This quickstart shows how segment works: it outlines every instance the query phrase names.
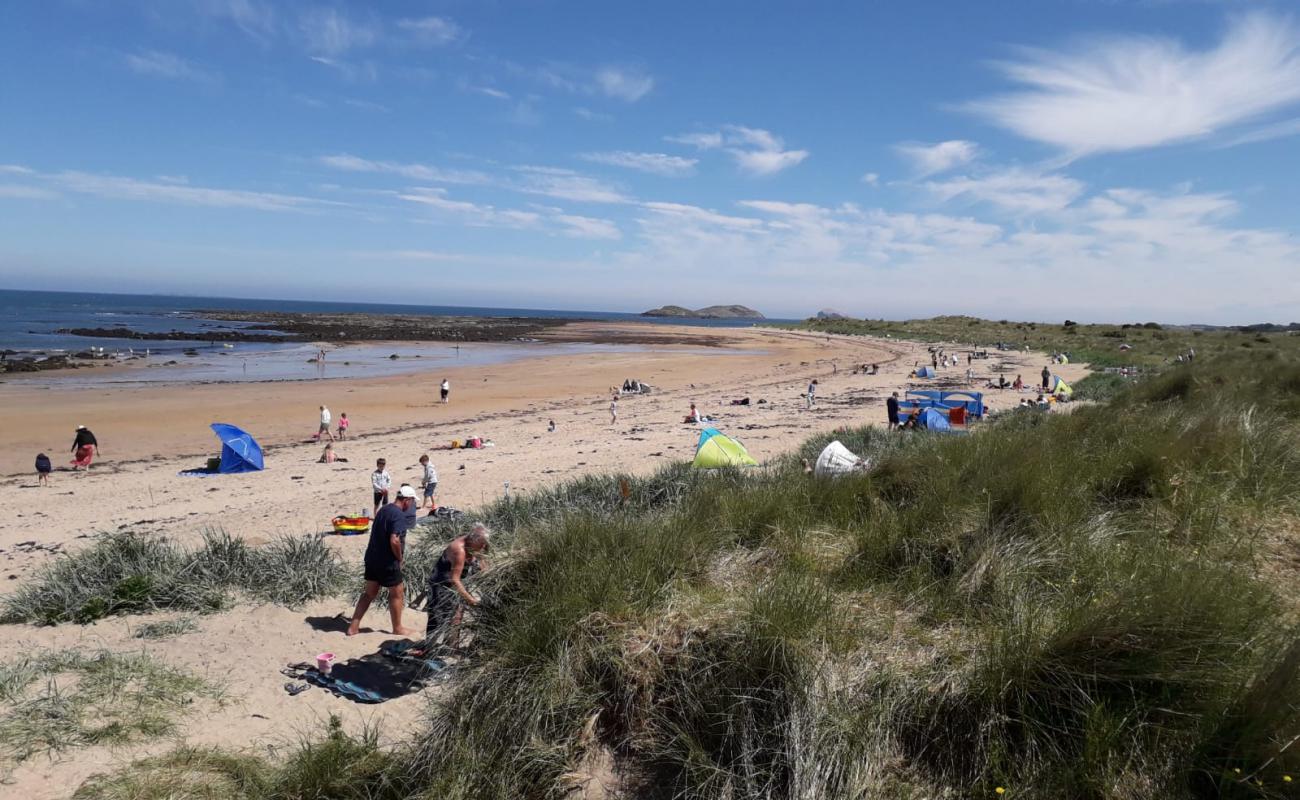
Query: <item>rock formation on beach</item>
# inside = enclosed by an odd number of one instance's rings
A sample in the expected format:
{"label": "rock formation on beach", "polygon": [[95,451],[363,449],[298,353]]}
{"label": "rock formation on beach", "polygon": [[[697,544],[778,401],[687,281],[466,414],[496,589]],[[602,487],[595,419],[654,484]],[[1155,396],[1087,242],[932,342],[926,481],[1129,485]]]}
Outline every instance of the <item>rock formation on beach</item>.
{"label": "rock formation on beach", "polygon": [[666,305],[661,307],[643,312],[641,316],[658,317],[679,317],[709,319],[765,319],[764,315],[756,310],[742,305],[716,305],[694,310],[676,305]]}

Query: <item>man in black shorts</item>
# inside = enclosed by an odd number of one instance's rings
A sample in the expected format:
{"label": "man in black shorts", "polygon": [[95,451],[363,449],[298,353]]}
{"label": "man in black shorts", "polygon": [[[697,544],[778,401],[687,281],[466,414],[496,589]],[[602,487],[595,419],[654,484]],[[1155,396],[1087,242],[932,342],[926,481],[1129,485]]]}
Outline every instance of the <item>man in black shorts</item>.
{"label": "man in black shorts", "polygon": [[364,559],[365,588],[359,599],[347,632],[348,637],[359,633],[361,620],[372,601],[377,597],[381,587],[388,589],[392,630],[395,635],[406,636],[416,631],[402,627],[401,620],[404,605],[403,576],[404,548],[408,522],[407,512],[415,507],[416,495],[412,487],[404,485],[398,490],[396,501],[380,508],[373,521],[368,545]]}

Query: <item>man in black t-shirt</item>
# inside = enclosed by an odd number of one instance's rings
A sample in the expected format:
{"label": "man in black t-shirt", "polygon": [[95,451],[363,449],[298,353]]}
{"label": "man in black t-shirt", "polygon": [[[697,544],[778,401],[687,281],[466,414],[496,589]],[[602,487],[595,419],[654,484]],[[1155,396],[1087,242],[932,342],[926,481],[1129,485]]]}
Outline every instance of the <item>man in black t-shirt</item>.
{"label": "man in black t-shirt", "polygon": [[389,590],[389,608],[394,635],[405,636],[416,632],[412,629],[404,628],[401,623],[404,600],[402,567],[404,559],[405,536],[409,526],[407,512],[415,506],[416,494],[412,487],[404,485],[398,490],[395,502],[381,508],[374,518],[364,560],[365,589],[359,599],[347,632],[350,637],[359,633],[361,620],[372,601],[377,597],[381,587]]}
{"label": "man in black t-shirt", "polygon": [[898,393],[894,392],[886,401],[888,423],[891,430],[897,428],[899,424],[899,406]]}

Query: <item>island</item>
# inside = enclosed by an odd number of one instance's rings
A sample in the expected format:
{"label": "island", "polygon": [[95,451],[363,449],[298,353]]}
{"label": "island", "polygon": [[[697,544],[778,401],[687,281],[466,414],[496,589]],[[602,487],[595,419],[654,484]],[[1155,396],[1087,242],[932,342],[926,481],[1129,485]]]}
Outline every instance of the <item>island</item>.
{"label": "island", "polygon": [[764,315],[758,311],[742,305],[716,305],[694,310],[676,305],[666,305],[661,307],[643,312],[641,316],[654,317],[675,317],[705,319],[765,319]]}
{"label": "island", "polygon": [[851,318],[847,315],[834,309],[828,308],[823,308],[817,312],[814,319],[829,319],[842,320]]}

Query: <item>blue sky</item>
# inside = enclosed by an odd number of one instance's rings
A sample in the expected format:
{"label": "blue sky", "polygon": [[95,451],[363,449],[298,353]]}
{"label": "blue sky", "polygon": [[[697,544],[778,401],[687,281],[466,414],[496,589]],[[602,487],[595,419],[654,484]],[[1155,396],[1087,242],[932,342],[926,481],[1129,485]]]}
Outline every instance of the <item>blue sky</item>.
{"label": "blue sky", "polygon": [[804,316],[826,306],[874,318],[966,313],[1002,318],[1237,322],[1300,319],[1300,21],[1288,3],[1049,0],[908,3],[280,2],[257,0],[50,0],[10,5],[0,26],[0,286],[28,288],[637,311],[659,304],[745,303],[774,316]]}

